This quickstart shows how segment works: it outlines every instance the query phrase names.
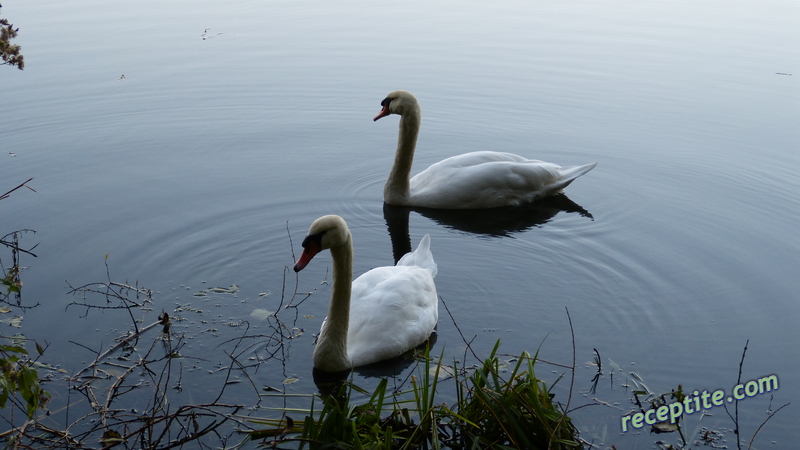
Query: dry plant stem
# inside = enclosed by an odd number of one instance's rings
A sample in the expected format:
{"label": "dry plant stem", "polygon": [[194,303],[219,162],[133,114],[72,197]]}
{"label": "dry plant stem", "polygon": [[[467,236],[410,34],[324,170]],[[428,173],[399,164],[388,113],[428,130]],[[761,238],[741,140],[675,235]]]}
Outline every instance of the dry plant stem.
{"label": "dry plant stem", "polygon": [[[171,334],[169,328],[169,316],[163,311],[158,321],[144,327],[134,325],[135,331],[124,337],[111,348],[102,352],[77,344],[95,353],[96,357],[92,363],[67,379],[70,386],[66,405],[60,410],[65,414],[63,430],[52,430],[35,419],[0,436],[15,440],[12,448],[92,448],[111,430],[119,432],[126,448],[153,448],[164,449],[181,447],[187,444],[207,448],[227,440],[226,433],[233,433],[228,424],[235,423],[240,429],[249,429],[250,425],[236,416],[244,406],[219,403],[235,369],[241,370],[256,391],[256,386],[240,361],[249,328],[236,341],[233,349],[224,353],[231,359],[227,376],[219,394],[212,403],[173,406],[168,397],[172,395],[170,388],[176,383],[180,386],[183,374],[183,360],[175,360],[183,343],[181,338]],[[131,310],[137,306],[141,307],[151,300],[151,291],[121,283],[112,282],[106,265],[107,282],[88,284],[72,290],[73,294],[80,292],[86,297],[78,304],[87,308],[112,309],[127,309],[132,318]],[[140,412],[123,405],[128,395],[141,396],[143,385],[149,385],[153,388],[146,393],[144,409]],[[279,325],[271,324],[275,333],[270,337],[282,347],[285,339],[294,338],[292,331],[274,316]],[[144,352],[136,348],[144,333],[159,325],[164,326],[162,334],[156,337]],[[69,397],[72,392],[79,393],[89,412],[76,420],[70,418],[71,408],[77,403]],[[106,361],[122,348],[136,355],[126,362]],[[92,305],[89,295],[100,295],[106,298],[106,305]],[[120,440],[101,442],[108,448],[119,446]],[[106,370],[113,372],[112,367],[121,369],[119,374],[110,375]],[[120,306],[109,305],[116,299],[120,300]],[[138,381],[140,371],[147,380]],[[180,364],[180,371],[175,371],[175,363]],[[137,301],[131,301],[128,297],[134,295]],[[145,302],[138,301],[143,296],[147,297]],[[107,381],[100,382],[99,377],[104,377]]]}
{"label": "dry plant stem", "polygon": [[[240,337],[224,341],[220,345],[236,342],[234,350],[226,354],[232,361],[229,372],[233,369],[233,364],[237,365],[242,371],[256,390],[255,384],[244,370],[247,367],[255,366],[257,372],[262,362],[276,358],[282,362],[284,376],[286,376],[285,355],[287,342],[304,333],[301,328],[297,334],[294,332],[296,323],[299,318],[299,310],[291,302],[285,306],[279,306],[275,312],[269,315],[267,319],[268,325],[274,332],[270,335],[263,334],[247,336],[247,331]],[[236,352],[245,338],[251,339],[264,338],[268,340],[265,349],[268,355],[264,358],[257,356],[255,364],[246,367],[237,358],[254,347],[263,345],[263,342],[257,342],[243,348],[237,356]],[[278,316],[281,311],[292,307],[295,311],[294,321],[291,327]],[[286,293],[286,272],[289,268],[284,268],[283,281],[280,305],[284,305]],[[296,297],[298,280],[295,276],[295,293],[292,298]],[[249,331],[249,323],[242,322],[247,325]]]}
{"label": "dry plant stem", "polygon": [[[439,298],[442,302],[442,303],[450,318],[462,339],[462,340],[466,345],[467,348],[478,361],[480,361],[480,359],[471,347],[472,340],[467,341],[463,333],[455,320],[446,303],[440,295]],[[464,364],[466,364],[466,356],[465,360]],[[473,340],[476,339],[474,335]]]}
{"label": "dry plant stem", "polygon": [[[737,438],[737,449],[741,450],[741,445],[738,409],[739,400],[735,400],[735,416],[731,415],[727,408],[727,405],[723,405],[724,408],[729,417],[734,423],[734,432]],[[786,403],[773,412],[769,413],[765,420],[760,424],[751,438],[748,445],[748,450],[752,448],[752,445],[756,437],[765,424],[778,412],[791,403]],[[737,381],[737,385],[740,385],[742,376],[744,360],[749,343],[749,338],[745,344],[740,361]],[[771,399],[770,401],[770,407],[771,405]]]}
{"label": "dry plant stem", "polygon": [[[34,257],[38,256],[31,251],[39,245],[37,244],[31,248],[27,250],[19,247],[19,233],[36,233],[36,231],[31,229],[21,229],[7,234],[0,238],[0,243],[8,247],[11,247],[13,251],[17,252],[21,252],[29,255]],[[8,242],[7,238],[11,235],[12,240]],[[14,259],[16,263],[16,258],[14,258]]]}
{"label": "dry plant stem", "polygon": [[[734,405],[735,409],[735,417],[731,415],[727,408],[727,405],[723,405],[728,416],[733,420],[734,424],[734,432],[736,436],[737,440],[737,449],[741,450],[740,433],[738,417],[738,404],[739,402],[737,398]],[[745,344],[739,366],[739,370],[737,380],[737,385],[741,384],[741,381],[743,365],[747,349],[749,342],[749,338]]]}
{"label": "dry plant stem", "polygon": [[748,450],[750,450],[755,439],[758,434],[764,425],[776,414],[785,407],[791,403],[786,403],[780,407],[776,410],[770,413],[766,418],[759,426],[753,435],[748,445]]}
{"label": "dry plant stem", "polygon": [[569,411],[575,411],[584,407],[589,406],[599,405],[606,406],[610,408],[616,409],[620,411],[625,411],[624,409],[619,406],[611,404],[593,397],[592,401],[596,403],[591,403],[584,405],[579,406]]}
{"label": "dry plant stem", "polygon": [[[288,266],[284,266],[282,287],[280,303],[274,314],[277,318],[277,314],[283,306],[283,302],[285,297],[286,281],[286,275],[289,269]],[[292,261],[295,261],[296,259],[293,247],[293,242],[289,228],[289,223],[287,220],[286,224],[286,228],[288,239],[289,237],[290,250],[292,257]],[[295,286],[294,291],[296,295],[299,284],[299,276],[295,273]],[[291,306],[291,300],[290,303],[287,308]],[[294,298],[293,294],[292,301]]]}
{"label": "dry plant stem", "polygon": [[20,248],[19,239],[21,233],[36,233],[35,230],[27,229],[21,229],[7,234],[0,238],[0,244],[10,248],[12,262],[10,267],[7,272],[0,259],[0,273],[4,279],[4,284],[12,283],[8,287],[7,292],[2,294],[3,301],[8,301],[13,292],[14,303],[16,307],[26,310],[38,306],[38,301],[35,305],[29,306],[24,305],[22,301],[21,290],[22,284],[20,276],[22,272],[25,268],[20,265],[20,255],[23,253],[36,257],[32,250],[36,248],[38,243],[29,249]]}
{"label": "dry plant stem", "polygon": [[[145,303],[152,302],[152,291],[149,289],[139,288],[138,281],[135,286],[111,281],[110,270],[108,263],[108,255],[103,263],[105,263],[107,282],[103,283],[98,282],[86,284],[75,289],[67,280],[67,284],[71,289],[68,294],[75,294],[79,292],[83,293],[85,299],[88,292],[105,296],[108,305],[110,298],[114,298],[120,301],[120,305],[112,306],[101,306],[75,302],[70,303],[67,307],[74,305],[86,307],[87,312],[83,317],[88,317],[88,310],[92,308],[101,309],[125,309],[130,317],[136,333],[139,333],[138,324],[132,313],[131,307],[142,307]],[[129,292],[134,292],[137,301],[131,301],[128,297]],[[144,297],[143,302],[140,297]]]}
{"label": "dry plant stem", "polygon": [[[304,292],[302,293],[298,292],[299,282],[299,275],[295,272],[295,281],[294,292],[289,302],[285,308],[297,308],[312,295],[316,288],[309,292]],[[289,270],[288,266],[284,266],[284,272],[283,276],[284,278],[280,305],[274,314],[276,316],[283,304],[283,300],[285,295],[285,288],[286,274]],[[289,238],[290,248],[292,256],[292,260],[296,261],[295,254],[293,248],[293,242],[289,231],[288,220],[286,225],[287,229],[287,234]],[[305,296],[296,304],[293,303],[295,298],[301,294]],[[319,284],[327,284],[327,271],[324,280]]]}
{"label": "dry plant stem", "polygon": [[[568,396],[566,405],[564,409],[564,412],[559,419],[558,423],[555,428],[556,431],[561,427],[566,417],[566,411],[568,411],[572,396],[573,392],[575,377],[576,353],[576,348],[573,324],[572,325],[571,317],[569,313],[568,308],[565,307],[566,312],[570,326],[572,347],[573,354],[572,357],[571,378]],[[551,439],[547,448],[552,448],[552,441]]]}
{"label": "dry plant stem", "polygon": [[142,360],[140,362],[129,367],[126,372],[125,372],[116,379],[108,391],[104,405],[102,410],[103,414],[101,415],[102,419],[102,424],[104,428],[107,426],[108,411],[110,410],[111,403],[117,395],[119,388],[121,384],[128,375],[142,363]]}
{"label": "dry plant stem", "polygon": [[[737,437],[737,448],[741,449],[740,438],[741,431],[739,422],[738,405],[738,398],[734,405],[735,409],[735,433]],[[749,338],[745,344],[739,366],[739,369],[737,381],[737,385],[741,384],[741,381],[743,365],[747,349],[749,342]]]}
{"label": "dry plant stem", "polygon": [[[538,356],[535,358],[535,362],[539,363],[539,362],[554,366],[559,367],[566,369],[571,369],[574,367],[569,365],[554,362],[540,358]],[[519,356],[519,355],[510,354],[506,353],[502,353],[499,355],[515,358]]]}
{"label": "dry plant stem", "polygon": [[[137,292],[137,296],[150,294],[149,290],[140,288],[122,283],[114,282],[110,282],[105,283],[101,282],[90,283],[78,287],[74,287],[67,281],[70,290],[66,294],[75,294],[79,292],[86,293],[93,293],[115,298],[123,301],[123,305],[115,306],[106,306],[90,305],[81,303],[73,302],[68,305],[86,306],[98,309],[123,309],[133,307],[141,307],[142,303],[133,302],[123,294],[113,289],[116,288]],[[93,288],[99,286],[106,289],[104,291]]]}
{"label": "dry plant stem", "polygon": [[[232,419],[232,415],[237,413],[241,406],[220,404],[216,401],[210,404],[181,406],[171,414],[166,412],[169,407],[165,387],[170,381],[172,348],[167,348],[166,362],[158,378],[153,380],[156,385],[151,405],[147,409],[152,412],[145,417],[136,416],[123,420],[117,416],[122,410],[109,410],[113,398],[131,391],[119,393],[123,382],[136,368],[141,367],[153,374],[147,367],[149,355],[158,347],[156,340],[145,355],[116,380],[107,393],[105,402],[100,411],[95,411],[103,418],[100,424],[82,435],[85,438],[98,431],[98,426],[102,430],[123,426],[127,430],[129,426],[144,421],[143,425],[125,433],[125,441],[134,438],[141,440],[142,446],[146,441],[148,445],[155,444],[160,448],[173,448],[197,439],[215,430],[225,422]],[[202,417],[219,418],[201,429],[197,420]],[[87,384],[84,392],[93,404],[97,404],[92,388]],[[167,433],[178,433],[179,437],[173,440],[167,440]],[[226,408],[234,410],[228,413],[217,411],[211,408]],[[111,426],[108,421],[113,417],[119,421]],[[75,423],[84,422],[93,414],[90,414]],[[186,423],[191,423],[194,428],[188,429]],[[157,425],[164,428],[156,430]],[[109,444],[108,448],[114,445]]]}
{"label": "dry plant stem", "polygon": [[[108,265],[108,257],[106,257],[104,261],[105,266],[106,270],[106,276],[109,283],[106,288],[106,292],[105,294],[107,299],[112,290],[110,286],[114,286],[114,283],[111,282],[110,269]],[[132,308],[125,308],[129,316],[134,327],[134,331],[138,333],[138,324],[136,320],[133,316]],[[124,289],[133,289],[136,293],[136,299],[139,300],[140,291],[138,288],[138,281],[137,283],[137,287],[135,288],[129,286],[125,286]],[[148,291],[144,292],[147,296],[146,298],[150,299],[152,294]],[[126,295],[123,303],[128,300]],[[117,292],[113,290],[113,294],[117,294]],[[118,283],[115,287],[119,287]]]}
{"label": "dry plant stem", "polygon": [[[12,435],[21,436],[25,435],[27,429],[32,427],[36,429],[60,438],[56,440],[51,440],[50,445],[54,448],[84,448],[81,443],[69,435],[69,431],[61,431],[46,426],[34,420],[30,420],[25,422],[22,426],[0,433],[0,438],[7,438]],[[20,442],[16,442],[12,448],[27,448],[27,446],[23,447]],[[62,441],[65,445],[56,446],[55,444]],[[44,441],[45,437],[40,437],[40,440]]]}
{"label": "dry plant stem", "polygon": [[158,325],[162,325],[161,321],[153,323],[126,337],[110,348],[105,352],[97,357],[92,363],[71,377],[71,380],[75,381],[80,375],[89,370],[96,367],[104,359],[109,355],[122,346],[130,342],[131,340],[136,339],[149,330]]}
{"label": "dry plant stem", "polygon": [[[116,414],[122,412],[122,410],[112,410],[111,405],[112,401],[119,396],[124,394],[139,386],[141,384],[130,386],[127,391],[120,393],[120,389],[127,376],[131,374],[136,368],[141,367],[146,368],[146,354],[145,358],[141,358],[137,363],[129,367],[113,364],[118,367],[123,367],[127,370],[117,378],[109,389],[102,407],[98,410],[78,420],[75,424],[85,421],[92,415],[100,415],[100,424],[104,430],[108,427],[108,418]],[[99,405],[100,403],[90,385],[92,379],[78,387],[89,400],[91,405]],[[92,365],[97,365],[109,352],[107,352],[95,361]],[[91,430],[85,434],[88,436],[94,430]],[[150,350],[150,353],[155,346],[155,341]],[[158,388],[160,389],[161,384],[157,383]]]}
{"label": "dry plant stem", "polygon": [[[185,436],[175,441],[171,441],[165,446],[159,446],[158,448],[168,449],[180,446],[186,443],[197,439],[221,426],[241,409],[241,405],[232,405],[213,403],[212,404],[190,405],[181,406],[176,412],[168,415],[156,418],[151,422],[124,435],[122,439],[127,441],[140,435],[146,430],[165,421],[163,432],[155,439],[151,442],[160,442],[166,432],[170,429],[173,422],[182,418],[188,418],[194,415],[223,418],[220,422],[213,422],[201,430],[197,430],[193,432],[187,432]],[[222,414],[212,408],[233,408],[233,412]],[[103,449],[108,449],[113,447],[118,444],[114,443],[103,447]]]}
{"label": "dry plant stem", "polygon": [[29,179],[17,186],[3,194],[0,194],[0,200],[2,200],[9,197],[10,194],[19,189],[23,187],[24,187],[31,190],[31,191],[36,192],[34,189],[29,186],[25,185],[29,182],[33,180],[33,178],[29,178]]}
{"label": "dry plant stem", "polygon": [[[233,355],[245,337],[249,329],[249,323],[243,334],[237,341],[231,353],[223,351],[231,360],[231,364],[229,366],[223,386],[213,403],[220,401],[230,378],[234,365],[239,368],[241,372],[247,379],[257,394],[258,394],[258,389],[253,381],[247,373],[244,366],[239,362],[238,357],[245,353],[249,347],[245,349],[237,355]],[[260,397],[258,396],[260,404]]]}

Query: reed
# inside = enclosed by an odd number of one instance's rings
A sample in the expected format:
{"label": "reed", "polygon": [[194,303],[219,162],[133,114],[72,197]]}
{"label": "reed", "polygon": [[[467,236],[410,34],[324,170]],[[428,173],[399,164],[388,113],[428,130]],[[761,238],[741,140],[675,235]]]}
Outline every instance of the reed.
{"label": "reed", "polygon": [[[405,391],[393,393],[387,391],[388,379],[381,380],[371,394],[348,381],[343,382],[338,393],[320,397],[323,407],[317,412],[313,405],[302,421],[302,426],[291,425],[286,414],[280,420],[250,419],[255,422],[269,427],[250,432],[249,439],[271,440],[272,444],[298,442],[300,448],[318,449],[329,448],[355,449],[368,448],[380,449],[501,448],[562,449],[580,447],[575,427],[557,402],[553,401],[554,395],[544,382],[535,377],[536,355],[522,354],[511,371],[505,374],[497,354],[500,344],[499,340],[488,357],[474,370],[442,365],[441,358],[434,362],[426,348],[416,375],[411,377],[411,388]],[[453,372],[452,383],[447,383],[457,401],[450,407],[438,400],[441,371]],[[363,404],[355,405],[351,402],[354,391],[369,396]]]}

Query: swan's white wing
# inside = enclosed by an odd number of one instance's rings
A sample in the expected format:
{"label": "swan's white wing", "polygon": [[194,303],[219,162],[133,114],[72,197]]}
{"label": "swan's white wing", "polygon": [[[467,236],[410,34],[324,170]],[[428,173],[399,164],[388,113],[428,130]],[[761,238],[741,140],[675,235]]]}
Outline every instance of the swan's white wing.
{"label": "swan's white wing", "polygon": [[534,160],[529,160],[517,155],[500,152],[483,151],[463,154],[449,158],[434,164],[411,179],[409,204],[416,206],[436,208],[455,208],[459,209],[482,208],[523,204],[551,194],[562,189],[572,181],[595,166],[591,164],[574,168],[563,168],[555,164]]}
{"label": "swan's white wing", "polygon": [[353,281],[351,299],[349,329],[347,341],[348,355],[354,366],[361,366],[397,356],[426,341],[434,329],[438,319],[438,299],[434,282],[429,270],[413,266],[396,266],[392,267],[380,267],[369,271]]}

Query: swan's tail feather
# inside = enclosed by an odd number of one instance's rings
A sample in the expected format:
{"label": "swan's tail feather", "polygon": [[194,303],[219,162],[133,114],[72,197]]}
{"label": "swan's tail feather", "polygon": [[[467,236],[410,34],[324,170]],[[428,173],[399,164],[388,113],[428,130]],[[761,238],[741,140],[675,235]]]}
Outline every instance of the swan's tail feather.
{"label": "swan's tail feather", "polygon": [[597,164],[597,162],[591,163],[579,166],[562,168],[561,171],[561,176],[553,185],[554,190],[560,190],[565,188],[573,181],[577,178],[583,175],[594,168]]}
{"label": "swan's tail feather", "polygon": [[430,237],[427,233],[422,239],[415,250],[406,254],[398,261],[396,265],[415,266],[423,268],[431,272],[431,276],[434,277],[437,273],[438,269],[430,250]]}

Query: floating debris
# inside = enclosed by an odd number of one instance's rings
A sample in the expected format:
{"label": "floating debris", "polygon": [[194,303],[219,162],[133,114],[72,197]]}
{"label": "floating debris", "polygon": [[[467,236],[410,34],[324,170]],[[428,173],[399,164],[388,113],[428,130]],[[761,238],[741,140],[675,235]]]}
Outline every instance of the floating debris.
{"label": "floating debris", "polygon": [[208,292],[220,294],[235,294],[239,290],[238,286],[234,285],[231,285],[230,288],[223,288],[217,287],[208,289]]}
{"label": "floating debris", "polygon": [[19,315],[18,315],[8,319],[0,319],[0,323],[6,323],[10,326],[12,327],[21,328],[20,324],[23,319],[23,316]]}
{"label": "floating debris", "polygon": [[265,309],[258,308],[253,310],[250,314],[251,317],[257,320],[261,320],[262,321],[267,320],[270,316],[274,314],[274,312],[266,309]]}
{"label": "floating debris", "polygon": [[23,347],[24,347],[26,342],[27,342],[27,338],[22,334],[21,333],[17,333],[17,334],[11,337],[12,344],[16,346]]}
{"label": "floating debris", "polygon": [[210,39],[215,36],[218,36],[224,34],[224,32],[218,32],[214,34],[209,33],[211,29],[206,27],[201,35],[202,40],[205,40]]}
{"label": "floating debris", "polygon": [[431,365],[429,369],[429,375],[432,377],[437,375],[437,368],[438,372],[437,380],[444,380],[453,377],[455,373],[455,368],[451,366],[441,364],[439,365]]}
{"label": "floating debris", "polygon": [[658,434],[663,433],[668,433],[678,431],[678,427],[677,423],[673,424],[669,422],[660,422],[652,425],[651,427],[652,431]]}

